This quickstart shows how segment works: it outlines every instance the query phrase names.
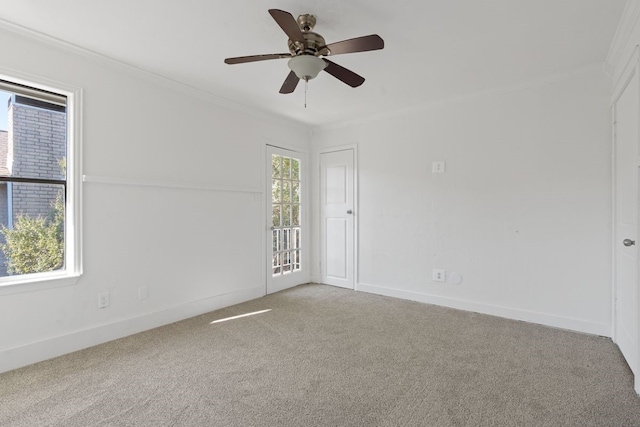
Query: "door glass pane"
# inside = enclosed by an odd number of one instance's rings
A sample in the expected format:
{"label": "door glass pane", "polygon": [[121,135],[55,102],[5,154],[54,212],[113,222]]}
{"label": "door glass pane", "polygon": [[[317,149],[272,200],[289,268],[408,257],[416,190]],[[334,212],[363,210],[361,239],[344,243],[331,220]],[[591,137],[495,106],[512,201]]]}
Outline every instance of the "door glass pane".
{"label": "door glass pane", "polygon": [[292,182],[284,180],[286,181],[282,181],[282,188],[281,192],[282,196],[282,202],[285,203],[290,203],[291,201],[291,183]]}
{"label": "door glass pane", "polygon": [[294,180],[299,181],[300,179],[300,164],[299,160],[295,159],[291,159],[291,179]]}
{"label": "door glass pane", "polygon": [[291,271],[291,261],[290,252],[286,252],[282,253],[282,269],[283,273],[286,273]]}
{"label": "door glass pane", "polygon": [[300,224],[300,220],[299,216],[300,212],[300,208],[299,205],[292,205],[292,212],[291,221],[293,226],[299,226]]}
{"label": "door glass pane", "polygon": [[300,251],[298,250],[293,252],[293,258],[294,256],[293,263],[293,270],[300,270],[301,268],[300,255]]}
{"label": "door glass pane", "polygon": [[282,157],[282,170],[281,175],[283,179],[290,179],[291,175],[291,158],[286,157]]}
{"label": "door glass pane", "polygon": [[272,178],[276,179],[281,177],[281,156],[276,155],[272,155]]}
{"label": "door glass pane", "polygon": [[286,204],[288,205],[282,205],[283,210],[282,215],[282,226],[285,227],[290,227],[291,225],[291,205]]}
{"label": "door glass pane", "polygon": [[292,238],[291,243],[293,249],[297,249],[300,248],[300,228],[294,228],[293,230],[293,234]]}
{"label": "door glass pane", "polygon": [[290,249],[291,235],[291,229],[282,229],[282,237],[283,235],[282,242],[282,246],[281,250],[286,250]]}
{"label": "door glass pane", "polygon": [[291,201],[294,203],[300,203],[300,182],[294,181],[291,184]]}
{"label": "door glass pane", "polygon": [[273,230],[272,233],[272,251],[275,252],[279,251],[280,240],[279,235],[280,237],[280,230]]}
{"label": "door glass pane", "polygon": [[274,260],[272,261],[273,275],[275,275],[281,273],[281,258],[280,254],[274,254],[272,258]]}
{"label": "door glass pane", "polygon": [[273,180],[272,185],[272,199],[273,203],[278,203],[282,202],[282,181],[280,180]]}
{"label": "door glass pane", "polygon": [[274,205],[272,209],[272,226],[275,227],[280,227],[281,225],[281,205]]}

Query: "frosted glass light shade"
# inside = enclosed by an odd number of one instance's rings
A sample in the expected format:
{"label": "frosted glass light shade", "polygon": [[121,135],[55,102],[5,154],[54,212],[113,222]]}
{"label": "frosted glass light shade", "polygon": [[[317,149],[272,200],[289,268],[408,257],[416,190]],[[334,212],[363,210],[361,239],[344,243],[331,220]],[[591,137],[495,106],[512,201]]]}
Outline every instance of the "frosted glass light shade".
{"label": "frosted glass light shade", "polygon": [[309,80],[315,78],[328,64],[322,59],[312,55],[300,55],[292,58],[288,61],[289,68],[295,73],[298,78],[305,80]]}

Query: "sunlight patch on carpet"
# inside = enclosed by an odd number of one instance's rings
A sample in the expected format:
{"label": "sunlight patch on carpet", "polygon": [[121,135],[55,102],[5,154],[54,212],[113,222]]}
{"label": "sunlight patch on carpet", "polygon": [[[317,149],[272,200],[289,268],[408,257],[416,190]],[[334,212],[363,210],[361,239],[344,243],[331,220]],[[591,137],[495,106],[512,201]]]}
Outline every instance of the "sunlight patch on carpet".
{"label": "sunlight patch on carpet", "polygon": [[211,322],[210,324],[220,323],[223,322],[236,319],[250,316],[265,313],[271,311],[271,309],[265,309],[267,310],[263,310],[244,314],[225,318],[216,320]]}

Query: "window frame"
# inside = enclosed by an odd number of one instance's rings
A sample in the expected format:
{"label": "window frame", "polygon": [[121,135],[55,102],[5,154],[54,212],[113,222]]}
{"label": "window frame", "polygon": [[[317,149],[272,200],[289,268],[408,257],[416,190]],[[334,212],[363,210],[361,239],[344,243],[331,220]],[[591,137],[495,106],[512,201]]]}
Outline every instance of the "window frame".
{"label": "window frame", "polygon": [[82,274],[82,206],[81,202],[82,186],[82,96],[83,92],[81,88],[40,77],[5,69],[0,66],[0,80],[15,85],[14,90],[6,86],[2,89],[20,95],[20,85],[26,90],[33,89],[60,95],[66,97],[66,137],[66,186],[65,209],[65,256],[64,269],[55,271],[11,276],[0,277],[0,295],[31,291],[76,284]]}

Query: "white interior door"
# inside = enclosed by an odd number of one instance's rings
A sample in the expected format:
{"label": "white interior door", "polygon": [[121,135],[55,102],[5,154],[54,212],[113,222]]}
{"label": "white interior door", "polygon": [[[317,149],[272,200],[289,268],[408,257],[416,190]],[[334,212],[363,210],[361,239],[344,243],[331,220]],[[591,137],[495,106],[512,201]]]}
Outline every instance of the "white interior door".
{"label": "white interior door", "polygon": [[354,178],[354,149],[320,153],[320,174],[321,238],[320,266],[322,283],[337,286],[354,289],[354,217],[355,213],[354,196],[355,191]]}
{"label": "white interior door", "polygon": [[636,241],[638,222],[638,152],[640,118],[639,99],[640,95],[637,74],[634,75],[614,105],[615,151],[615,208],[614,241],[615,273],[614,338],[636,378],[636,390],[638,390],[638,261],[637,245],[632,243]]}
{"label": "white interior door", "polygon": [[304,210],[306,163],[304,154],[271,146],[267,146],[266,164],[267,180],[267,202],[267,293],[272,293],[308,282],[308,276],[306,242],[306,215]]}

